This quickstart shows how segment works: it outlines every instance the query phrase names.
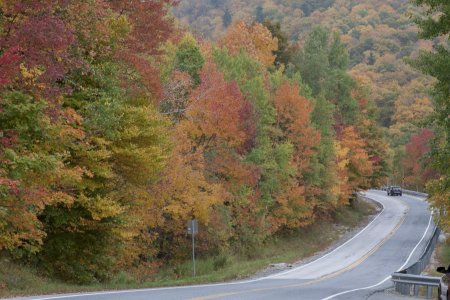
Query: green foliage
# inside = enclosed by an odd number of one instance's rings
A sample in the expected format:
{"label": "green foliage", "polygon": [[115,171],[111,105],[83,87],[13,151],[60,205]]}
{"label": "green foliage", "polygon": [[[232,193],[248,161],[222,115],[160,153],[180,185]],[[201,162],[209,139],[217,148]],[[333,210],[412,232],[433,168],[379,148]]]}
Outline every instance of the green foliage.
{"label": "green foliage", "polygon": [[219,65],[224,73],[226,78],[234,80],[238,82],[243,93],[252,102],[258,117],[256,145],[249,154],[247,159],[261,168],[261,179],[259,183],[259,187],[261,191],[261,205],[265,206],[273,204],[273,197],[282,190],[282,185],[292,171],[289,170],[288,163],[292,154],[292,145],[288,144],[276,144],[273,139],[274,127],[276,119],[276,111],[272,104],[269,100],[269,96],[265,88],[260,69],[260,65],[253,61],[243,52],[233,57],[228,55],[222,50],[216,50],[214,54],[216,61]]}
{"label": "green foliage", "polygon": [[[104,231],[64,232],[52,233],[46,241],[44,249],[40,255],[39,259],[48,275],[54,277],[59,278],[65,281],[80,284],[89,284],[110,279],[117,264],[117,254],[110,253],[113,250],[120,253],[121,242],[113,238],[114,236],[112,232],[105,235]],[[108,247],[112,242],[115,247]]]}
{"label": "green foliage", "polygon": [[444,218],[440,224],[447,230],[450,228],[450,223],[448,213],[450,209],[448,200],[450,195],[450,133],[450,79],[448,75],[450,72],[450,52],[447,47],[449,39],[448,35],[450,31],[450,2],[442,0],[417,0],[414,2],[418,5],[428,7],[426,19],[417,18],[416,21],[421,30],[421,36],[430,39],[438,37],[443,37],[444,42],[435,46],[433,52],[423,52],[416,60],[411,62],[412,65],[426,74],[430,75],[437,79],[432,94],[435,111],[432,116],[430,124],[434,130],[435,137],[432,143],[431,155],[434,167],[440,174],[440,178],[429,182],[428,189],[431,195],[430,200],[433,206],[439,209]]}
{"label": "green foliage", "polygon": [[[415,4],[419,6],[424,6],[428,8],[426,18],[416,18],[416,21],[421,30],[422,30],[420,34],[422,38],[429,39],[439,36],[448,34],[450,31],[450,3],[445,0],[414,0]],[[437,18],[434,18],[437,12],[439,14]]]}
{"label": "green foliage", "polygon": [[338,32],[334,32],[331,44],[329,47],[329,51],[328,57],[330,68],[335,69],[346,70],[348,67],[348,52],[347,48],[341,41],[341,36]]}
{"label": "green foliage", "polygon": [[312,89],[313,96],[317,96],[321,93],[330,101],[335,104],[344,124],[354,124],[355,122],[358,108],[355,100],[351,95],[351,91],[355,86],[355,82],[346,72],[348,61],[347,51],[344,45],[341,43],[339,34],[335,33],[331,42],[327,31],[320,27],[315,27],[310,33],[304,47],[295,53],[292,61],[295,67],[300,73],[302,78]]}
{"label": "green foliage", "polygon": [[23,147],[31,147],[36,143],[44,141],[51,133],[51,126],[49,118],[46,116],[45,111],[47,104],[43,101],[35,101],[32,97],[19,92],[12,92],[2,96],[2,113],[0,116],[0,120],[3,130],[14,129]]}
{"label": "green foliage", "polygon": [[323,96],[318,96],[315,104],[314,109],[311,116],[313,124],[321,133],[321,144],[323,148],[319,152],[320,161],[325,164],[333,159],[333,146],[334,132],[332,127],[333,123],[333,115],[334,109],[333,105],[326,100]]}
{"label": "green foliage", "polygon": [[44,245],[44,250],[39,255],[39,259],[49,274],[68,281],[82,283],[108,280],[123,256],[121,248],[128,239],[127,235],[137,235],[132,224],[137,222],[131,219],[129,213],[145,204],[126,195],[146,186],[155,180],[157,174],[163,167],[169,146],[166,128],[168,124],[145,98],[128,98],[119,87],[118,75],[121,66],[108,63],[97,66],[93,66],[90,81],[84,76],[79,79],[85,88],[75,91],[67,100],[67,104],[76,103],[83,118],[84,129],[91,134],[85,139],[83,144],[70,145],[71,155],[67,161],[84,169],[87,174],[72,192],[76,196],[74,204],[69,206],[57,204],[48,206],[40,215],[40,219],[44,226],[47,236]]}
{"label": "green foliage", "polygon": [[65,164],[68,155],[67,148],[73,141],[80,137],[79,132],[61,122],[52,122],[46,113],[49,108],[48,103],[36,99],[19,91],[4,93],[2,99],[0,121],[2,125],[2,132],[6,133],[6,143],[0,145],[0,159],[2,163],[0,169],[0,210],[2,217],[0,224],[0,248],[10,249],[17,257],[40,251],[44,234],[41,224],[36,218],[46,205],[56,202],[64,202],[69,203],[74,199],[64,191],[79,183],[80,173],[76,167]]}
{"label": "green foliage", "polygon": [[192,77],[195,84],[200,83],[199,72],[202,67],[204,63],[204,60],[198,46],[196,40],[192,36],[188,34],[183,39],[178,46],[176,51],[175,58],[175,68],[181,71],[186,72]]}
{"label": "green foliage", "polygon": [[294,54],[292,63],[293,63],[297,70],[299,70],[303,80],[312,88],[314,97],[324,90],[324,85],[326,82],[327,74],[330,69],[328,46],[328,34],[326,30],[320,27],[315,27],[310,33],[308,38],[305,43],[304,47],[300,50],[296,51]]}
{"label": "green foliage", "polygon": [[287,66],[290,61],[293,50],[289,43],[287,34],[281,30],[281,23],[273,23],[268,19],[261,23],[268,28],[272,35],[272,36],[277,38],[278,42],[278,49],[274,53],[276,57],[275,60],[274,65],[277,66],[283,65]]}
{"label": "green foliage", "polygon": [[307,180],[313,186],[320,187],[320,193],[318,196],[319,201],[318,205],[321,210],[328,210],[331,205],[336,201],[335,196],[333,196],[331,190],[333,186],[337,181],[336,174],[333,165],[335,158],[334,139],[333,120],[334,106],[330,103],[321,95],[319,95],[315,103],[311,118],[313,124],[320,133],[321,135],[320,142],[317,147],[317,151],[313,158],[311,170],[307,175]]}

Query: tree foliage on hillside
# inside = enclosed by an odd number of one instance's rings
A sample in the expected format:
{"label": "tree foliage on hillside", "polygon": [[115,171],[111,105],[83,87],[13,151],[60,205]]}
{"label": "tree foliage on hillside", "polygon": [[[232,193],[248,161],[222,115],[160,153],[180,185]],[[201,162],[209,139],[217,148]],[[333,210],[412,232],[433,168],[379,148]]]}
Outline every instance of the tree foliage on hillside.
{"label": "tree foliage on hillside", "polygon": [[429,182],[427,189],[431,195],[430,200],[433,206],[440,210],[441,224],[446,230],[450,230],[450,219],[448,215],[450,208],[450,119],[450,80],[448,74],[450,74],[450,52],[448,48],[450,27],[450,2],[443,0],[416,0],[415,3],[419,6],[424,6],[426,10],[426,16],[416,18],[416,21],[421,30],[421,37],[427,39],[436,39],[442,36],[442,43],[438,44],[433,47],[433,51],[425,52],[421,52],[418,58],[410,63],[426,74],[433,76],[436,80],[432,92],[433,105],[435,109],[430,123],[428,124],[432,127],[434,134],[431,144],[431,156],[434,167],[439,173],[438,178]]}
{"label": "tree foliage on hillside", "polygon": [[[120,269],[147,280],[163,264],[177,265],[187,258],[190,240],[186,235],[185,221],[198,218],[203,230],[197,237],[200,255],[213,255],[226,251],[250,255],[268,239],[284,232],[302,228],[348,204],[353,193],[385,179],[387,157],[380,147],[386,144],[370,111],[370,101],[358,96],[359,83],[347,73],[348,54],[339,34],[329,35],[323,28],[314,28],[301,49],[292,50],[295,56],[285,55],[288,47],[279,27],[239,21],[232,23],[217,45],[177,29],[168,13],[172,1],[118,1],[82,0],[0,1],[0,246],[0,250],[19,260],[32,262],[48,275],[77,283],[99,282],[111,279]],[[308,1],[311,10],[316,5]]]}
{"label": "tree foliage on hillside", "polygon": [[[275,65],[279,67],[282,62],[288,71],[290,63],[298,63],[301,56],[293,54],[293,50],[298,48],[306,51],[313,46],[307,43],[307,37],[319,26],[325,28],[326,32],[336,32],[340,34],[341,45],[334,46],[348,48],[347,63],[340,60],[345,69],[349,68],[351,76],[364,78],[372,91],[369,96],[379,109],[376,117],[377,123],[389,129],[386,134],[392,135],[392,140],[397,141],[393,146],[398,147],[397,154],[402,149],[412,135],[418,133],[419,128],[416,124],[407,125],[397,116],[406,100],[423,99],[432,83],[430,77],[422,75],[403,61],[409,56],[417,56],[420,50],[430,50],[435,42],[420,40],[417,27],[409,16],[413,14],[423,13],[424,9],[419,9],[407,0],[398,0],[382,1],[378,0],[348,1],[339,0],[321,1],[301,0],[297,1],[279,1],[269,0],[261,2],[255,1],[224,1],[223,6],[216,6],[207,0],[196,0],[194,1],[181,1],[175,11],[176,15],[196,32],[216,40],[223,36],[226,28],[215,25],[215,20],[225,7],[230,10],[235,20],[263,22],[278,39],[278,50],[274,52],[276,56]],[[305,73],[303,80],[307,81],[316,93],[318,85],[329,84],[348,86],[351,82],[337,72],[327,74],[332,80],[318,80],[325,77],[320,75],[326,64],[340,63],[339,61],[333,62],[326,58],[325,49],[315,49],[324,56],[317,57],[317,61],[311,61],[304,55],[304,67],[310,68],[310,73]],[[422,101],[422,105],[416,107],[421,119],[433,109],[431,103]],[[445,15],[435,23],[423,23],[430,28],[446,21]],[[324,37],[317,36],[313,43],[324,43]],[[279,52],[286,48],[284,37],[291,41],[285,52]],[[418,83],[422,86],[420,90],[410,88]],[[333,53],[340,57],[337,47]],[[352,103],[350,110],[356,106]],[[339,69],[338,65],[334,65],[335,69]],[[433,10],[439,7],[437,3]],[[292,54],[295,58],[291,59]]]}

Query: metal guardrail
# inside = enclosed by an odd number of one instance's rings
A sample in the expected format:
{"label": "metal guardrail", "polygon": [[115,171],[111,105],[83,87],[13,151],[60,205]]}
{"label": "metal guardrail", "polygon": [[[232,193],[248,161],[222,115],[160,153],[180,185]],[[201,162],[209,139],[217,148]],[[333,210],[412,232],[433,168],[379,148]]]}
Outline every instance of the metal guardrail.
{"label": "metal guardrail", "polygon": [[419,260],[418,261],[407,268],[399,272],[401,273],[418,275],[425,269],[429,262],[433,251],[437,243],[439,235],[440,235],[440,229],[437,227],[435,227],[433,234],[431,238],[428,242],[426,247]]}
{"label": "metal guardrail", "polygon": [[402,189],[403,193],[415,196],[424,197],[428,197],[428,194],[426,193],[410,190],[404,189]]}
{"label": "metal guardrail", "polygon": [[440,228],[435,227],[432,237],[429,241],[419,260],[410,266],[398,272],[392,273],[392,281],[394,282],[395,290],[401,294],[411,296],[411,295],[418,296],[420,286],[425,286],[427,290],[426,295],[427,299],[432,298],[432,288],[438,286],[440,281],[440,277],[423,276],[419,274],[425,269],[429,262],[433,251],[437,243],[440,232]]}
{"label": "metal guardrail", "polygon": [[426,287],[426,299],[432,299],[432,291],[433,287],[438,287],[440,282],[440,278],[436,277],[417,275],[406,274],[398,273],[394,273],[391,278],[395,285],[395,290],[403,295],[409,295],[419,296],[419,290],[422,285]]}

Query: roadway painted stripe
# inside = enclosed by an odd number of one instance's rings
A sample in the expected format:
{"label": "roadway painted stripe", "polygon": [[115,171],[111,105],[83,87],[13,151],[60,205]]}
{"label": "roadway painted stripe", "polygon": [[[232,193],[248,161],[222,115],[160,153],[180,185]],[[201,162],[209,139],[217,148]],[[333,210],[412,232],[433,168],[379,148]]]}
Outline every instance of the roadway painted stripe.
{"label": "roadway painted stripe", "polygon": [[[361,288],[354,289],[341,292],[322,299],[320,300],[329,300],[338,296],[346,294],[357,291],[371,289],[378,286],[382,284],[391,278],[391,275],[380,281],[380,282],[370,286],[368,286]],[[417,248],[421,243],[424,239],[430,227],[433,215],[431,213],[429,220],[428,225],[422,237],[413,249],[405,262],[397,271],[397,272],[403,269],[409,262],[409,261]]]}
{"label": "roadway painted stripe", "polygon": [[366,260],[382,246],[400,227],[403,223],[406,217],[402,217],[400,221],[396,225],[387,236],[376,245],[367,253],[362,257],[356,261],[344,268],[340,270],[309,281],[298,284],[294,284],[262,288],[251,289],[232,292],[227,293],[213,294],[207,296],[203,296],[191,298],[188,300],[208,300],[221,298],[229,296],[249,293],[266,291],[297,287],[301,287],[309,285],[320,282],[324,280],[332,278],[337,276],[345,272],[349,271],[353,269],[362,263]]}
{"label": "roadway painted stripe", "polygon": [[382,205],[382,209],[380,212],[370,223],[354,236],[338,247],[334,249],[328,253],[306,264],[289,270],[272,275],[266,277],[265,279],[274,278],[300,270],[327,257],[331,255],[352,241],[360,235],[370,227],[381,215],[385,211],[385,207],[381,202],[374,200],[372,200],[377,202]]}

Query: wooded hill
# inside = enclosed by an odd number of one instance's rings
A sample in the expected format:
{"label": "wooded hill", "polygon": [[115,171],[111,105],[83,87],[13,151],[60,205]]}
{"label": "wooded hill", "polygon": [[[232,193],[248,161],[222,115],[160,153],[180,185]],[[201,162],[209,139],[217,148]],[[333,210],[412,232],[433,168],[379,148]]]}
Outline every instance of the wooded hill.
{"label": "wooded hill", "polygon": [[[217,40],[222,38],[226,29],[235,21],[243,20],[248,23],[269,21],[274,24],[279,23],[279,28],[292,46],[302,48],[308,35],[315,26],[320,26],[332,32],[339,32],[349,54],[349,74],[368,90],[368,98],[375,103],[378,108],[376,112],[378,124],[389,129],[387,132],[393,151],[391,160],[394,166],[391,182],[423,188],[424,180],[412,180],[407,174],[412,171],[404,166],[402,162],[405,156],[404,145],[409,142],[412,135],[420,131],[420,124],[433,110],[429,95],[432,79],[415,70],[404,61],[409,57],[416,57],[421,50],[431,50],[442,38],[437,37],[433,40],[419,39],[419,30],[413,20],[414,17],[423,13],[424,9],[416,6],[410,0],[328,0],[318,1],[312,0],[282,1],[264,0],[246,1],[182,0],[175,10],[175,15],[195,33],[204,38]],[[297,63],[294,49],[289,49],[282,59],[288,69],[288,63]]]}

